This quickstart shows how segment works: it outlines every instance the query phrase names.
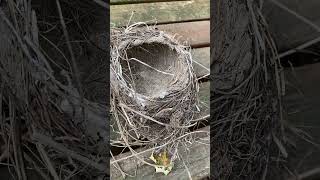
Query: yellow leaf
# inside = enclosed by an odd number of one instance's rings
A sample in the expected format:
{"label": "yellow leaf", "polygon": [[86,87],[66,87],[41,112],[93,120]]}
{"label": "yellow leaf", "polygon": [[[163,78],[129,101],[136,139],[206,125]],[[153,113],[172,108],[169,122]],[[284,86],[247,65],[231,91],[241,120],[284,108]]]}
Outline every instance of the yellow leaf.
{"label": "yellow leaf", "polygon": [[152,153],[150,157],[150,158],[154,163],[155,161],[156,167],[155,165],[156,172],[165,173],[163,174],[168,175],[171,171],[173,167],[173,163],[171,162],[170,157],[169,157],[167,152],[165,151],[161,153],[158,154],[160,155],[155,155]]}

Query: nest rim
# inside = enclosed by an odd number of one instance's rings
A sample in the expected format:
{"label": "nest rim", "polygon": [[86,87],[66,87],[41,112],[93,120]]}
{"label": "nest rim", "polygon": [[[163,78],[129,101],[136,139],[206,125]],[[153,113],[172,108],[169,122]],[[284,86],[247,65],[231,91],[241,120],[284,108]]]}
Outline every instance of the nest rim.
{"label": "nest rim", "polygon": [[[192,59],[190,46],[180,44],[174,37],[164,32],[142,23],[137,23],[123,29],[114,28],[111,32],[111,38],[110,51],[111,49],[110,66],[111,98],[113,96],[114,102],[111,103],[111,114],[115,117],[121,116],[126,119],[121,126],[127,132],[135,130],[135,132],[139,131],[137,137],[142,136],[148,140],[143,144],[154,146],[166,144],[159,139],[166,139],[166,142],[176,138],[177,136],[181,136],[187,133],[192,124],[191,120],[197,110],[199,86],[192,65]],[[146,44],[160,44],[165,46],[177,54],[184,65],[184,79],[180,88],[174,89],[170,92],[162,97],[158,96],[154,97],[137,92],[128,86],[124,79],[115,72],[123,70],[119,66],[119,51],[125,51],[133,47],[141,46]],[[151,129],[157,135],[151,134],[146,134],[150,131],[140,128],[135,129],[138,118],[146,120],[146,122],[138,122]],[[169,153],[173,154],[181,141],[169,146],[162,147],[168,149]],[[123,136],[120,141],[126,147],[140,141],[136,139],[128,143],[123,140]],[[164,114],[169,112],[171,114],[169,120],[164,120]],[[123,103],[134,109],[124,110]],[[131,92],[135,97],[129,97]],[[130,123],[134,124],[136,125],[130,127]],[[131,117],[129,117],[131,112],[134,112]],[[179,119],[185,119],[183,122]],[[125,135],[129,137],[130,133]],[[118,118],[117,125],[119,126]],[[165,138],[159,138],[160,136]]]}

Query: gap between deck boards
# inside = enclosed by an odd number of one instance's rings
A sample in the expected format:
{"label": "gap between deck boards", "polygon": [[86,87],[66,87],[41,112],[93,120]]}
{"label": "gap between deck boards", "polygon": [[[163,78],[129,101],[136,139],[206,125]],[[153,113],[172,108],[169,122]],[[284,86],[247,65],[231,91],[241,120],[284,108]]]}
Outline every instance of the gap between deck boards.
{"label": "gap between deck boards", "polygon": [[[158,20],[158,24],[175,24],[179,22],[206,20],[210,18],[209,0],[183,1],[160,0],[165,2],[151,2],[149,1],[158,1],[156,0],[132,0],[135,1],[147,1],[151,3],[116,5],[111,5],[111,22],[114,21],[116,25],[120,25],[125,26],[130,18],[131,14],[131,10],[136,10],[136,16],[131,20],[137,22],[154,20],[155,16]],[[263,13],[269,25],[271,34],[275,37],[275,41],[280,51],[284,51],[295,47],[313,39],[319,36],[318,32],[306,25],[301,21],[287,12],[280,9],[270,2],[267,1],[264,6]],[[293,9],[298,9],[298,13],[314,22],[316,24],[320,25],[320,13],[314,13],[310,9],[316,9],[320,7],[320,2],[316,0],[309,1],[299,3],[288,0],[280,0]],[[153,7],[152,13],[147,12],[149,7]],[[121,1],[132,2],[131,0],[112,0],[115,1]],[[189,5],[183,6],[184,3],[190,3]],[[174,11],[169,10],[174,8]]]}
{"label": "gap between deck boards", "polygon": [[[198,139],[198,142],[196,142],[190,147],[189,151],[185,152],[182,149],[179,151],[184,159],[176,161],[176,163],[173,170],[167,177],[162,174],[155,174],[155,170],[154,168],[144,164],[135,157],[131,157],[131,152],[124,153],[117,156],[111,160],[110,170],[112,179],[122,179],[120,171],[116,168],[116,163],[112,163],[116,160],[120,160],[123,158],[128,158],[124,161],[119,161],[118,163],[121,167],[123,171],[131,174],[132,175],[136,173],[137,177],[127,177],[126,179],[136,180],[141,179],[158,179],[156,180],[164,179],[162,180],[169,179],[173,180],[184,179],[188,179],[188,174],[185,167],[182,162],[182,160],[186,161],[187,166],[190,172],[193,179],[200,179],[208,176],[210,163],[209,156],[210,158],[209,151],[210,151],[209,144],[209,126],[204,128],[200,129],[201,133],[194,134],[194,137]],[[146,160],[148,159],[152,151],[146,151],[146,148],[142,148],[135,151],[141,153],[140,157]]]}
{"label": "gap between deck boards", "polygon": [[154,25],[155,19],[158,24],[161,23],[188,21],[192,20],[193,21],[197,20],[210,19],[210,0],[193,0],[191,1],[160,2],[152,3],[133,4],[117,5],[111,5],[110,8],[111,23],[118,27],[126,26],[130,19],[132,23],[137,22],[148,22]]}
{"label": "gap between deck boards", "polygon": [[169,2],[174,1],[172,2],[181,1],[193,1],[191,0],[110,0],[110,5],[117,5],[132,4],[148,3],[164,2]]}

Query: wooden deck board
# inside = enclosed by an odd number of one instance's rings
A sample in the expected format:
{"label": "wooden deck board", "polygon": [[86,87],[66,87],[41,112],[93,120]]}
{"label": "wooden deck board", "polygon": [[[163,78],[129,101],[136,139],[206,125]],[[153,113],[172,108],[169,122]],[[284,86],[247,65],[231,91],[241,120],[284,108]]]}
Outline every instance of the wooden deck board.
{"label": "wooden deck board", "polygon": [[195,48],[202,47],[209,47],[210,45],[210,21],[193,21],[195,22],[190,22],[178,23],[162,25],[158,25],[157,28],[170,34],[177,34],[181,42],[186,41],[193,47]]}
{"label": "wooden deck board", "polygon": [[163,23],[201,20],[210,18],[210,4],[209,0],[193,0],[191,1],[186,1],[166,2],[148,3],[134,4],[118,5],[114,5],[110,6],[111,25],[112,23],[116,26],[125,26],[127,25],[132,14],[133,11],[134,13],[130,22],[132,23],[137,22],[149,22],[154,25],[155,19],[158,24]]}
{"label": "wooden deck board", "polygon": [[[197,77],[201,77],[210,73],[210,48],[208,47],[204,47],[206,48],[201,48],[193,49],[192,51],[193,63],[193,67],[195,72],[197,76]],[[199,65],[200,64],[202,65]]]}
{"label": "wooden deck board", "polygon": [[210,21],[204,20],[206,21],[199,21],[189,22],[177,23],[169,24],[157,25],[156,28],[162,31],[175,37],[180,43],[184,43],[189,44],[192,48],[196,48],[209,47],[210,45]]}
{"label": "wooden deck board", "polygon": [[[185,167],[181,161],[176,161],[173,169],[167,177],[162,174],[156,174],[154,168],[149,166],[142,163],[135,157],[132,157],[118,163],[123,171],[132,175],[137,175],[134,177],[127,177],[126,179],[136,180],[141,179],[151,180],[152,179],[161,180],[170,179],[174,180],[183,179],[188,179],[188,174]],[[205,177],[209,175],[209,170],[210,162],[209,157],[210,157],[209,153],[210,149],[208,144],[198,143],[196,142],[190,147],[189,152],[179,151],[184,159],[193,179],[200,179]],[[111,164],[111,179],[122,179],[120,172],[115,166],[115,164]],[[197,138],[207,138],[207,140],[201,142],[209,143],[208,135],[209,131],[209,127],[206,127],[200,130],[208,133],[201,133],[197,134]],[[115,159],[119,159],[130,156],[132,152],[127,152],[129,153],[124,153],[115,157]],[[151,151],[141,154],[140,158],[142,158],[146,160],[150,157]],[[141,152],[145,150],[145,148],[141,148],[136,152]],[[200,153],[193,153],[195,152],[202,152]]]}
{"label": "wooden deck board", "polygon": [[189,0],[110,0],[110,4],[113,5],[126,4],[130,4],[145,3],[163,2],[178,1],[191,1]]}

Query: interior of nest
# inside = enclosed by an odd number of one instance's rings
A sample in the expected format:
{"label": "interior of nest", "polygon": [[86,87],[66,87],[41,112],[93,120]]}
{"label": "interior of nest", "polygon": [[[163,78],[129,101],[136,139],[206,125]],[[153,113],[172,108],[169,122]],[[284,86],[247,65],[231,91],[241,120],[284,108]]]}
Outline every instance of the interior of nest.
{"label": "interior of nest", "polygon": [[128,49],[124,52],[123,59],[121,63],[123,74],[126,81],[136,92],[145,96],[156,98],[161,97],[163,98],[170,89],[172,89],[172,83],[176,81],[176,80],[181,81],[181,76],[183,76],[187,66],[177,51],[165,44],[159,43],[145,43],[138,46],[134,46]]}

